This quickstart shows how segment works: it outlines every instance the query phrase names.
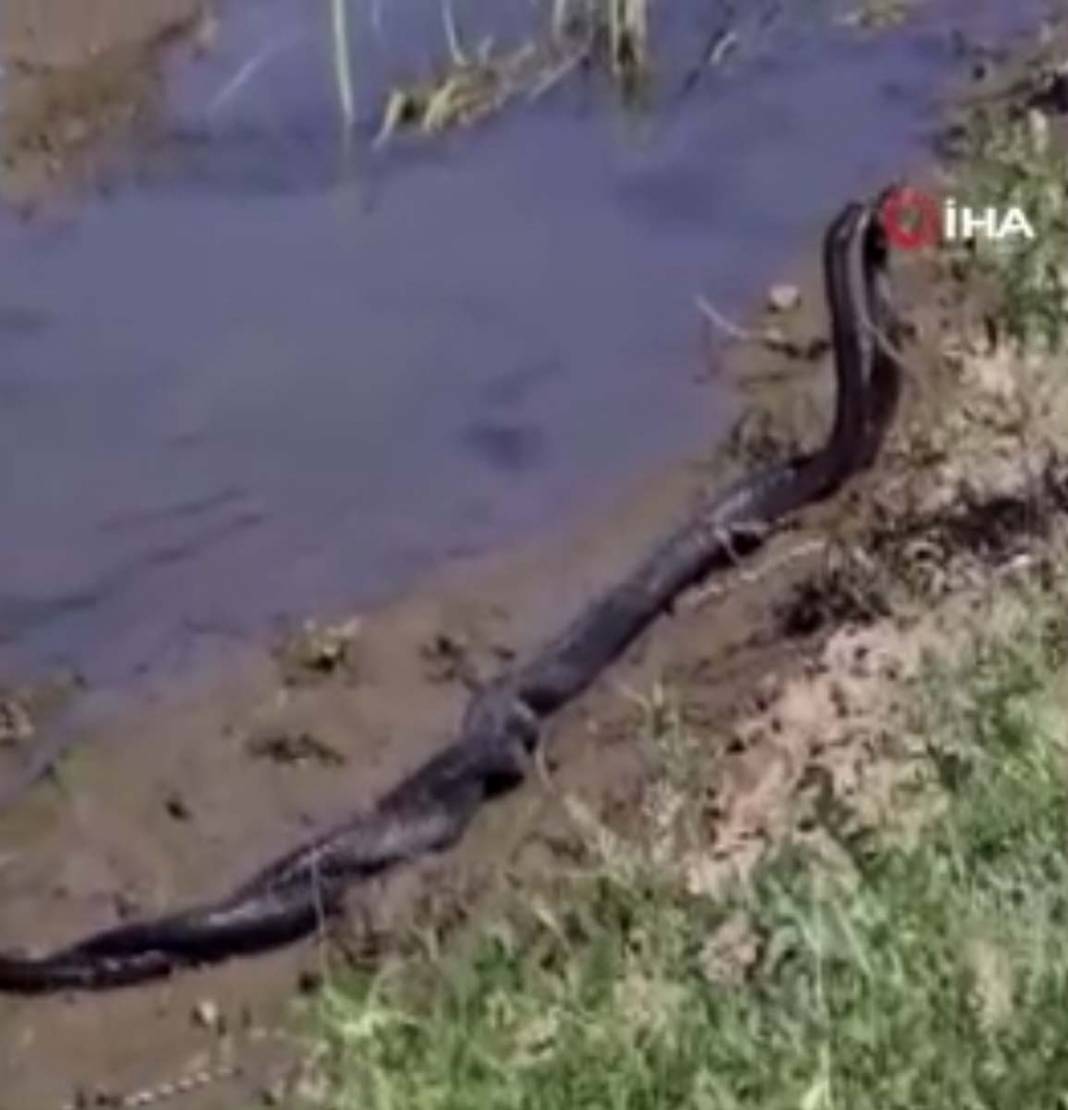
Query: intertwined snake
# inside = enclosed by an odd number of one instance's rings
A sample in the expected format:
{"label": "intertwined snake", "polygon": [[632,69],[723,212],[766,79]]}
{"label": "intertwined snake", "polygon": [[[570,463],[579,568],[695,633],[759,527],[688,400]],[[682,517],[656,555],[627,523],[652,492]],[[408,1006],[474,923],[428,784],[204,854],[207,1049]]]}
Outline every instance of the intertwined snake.
{"label": "intertwined snake", "polygon": [[184,967],[278,946],[316,930],[324,914],[337,912],[344,888],[412,858],[453,845],[486,800],[522,782],[546,719],[586,689],[688,587],[758,546],[771,526],[788,513],[828,495],[874,459],[896,397],[897,367],[881,337],[893,329],[882,288],[886,259],[877,201],[847,204],[824,233],[823,256],[825,288],[831,319],[837,389],[833,428],[825,446],[809,455],[778,463],[744,478],[705,505],[654,548],[631,573],[586,607],[555,639],[472,696],[456,740],[380,799],[376,805],[275,860],[222,899],[165,916],[112,928],[43,956],[0,955],[0,990],[24,993],[117,986],[171,973]]}

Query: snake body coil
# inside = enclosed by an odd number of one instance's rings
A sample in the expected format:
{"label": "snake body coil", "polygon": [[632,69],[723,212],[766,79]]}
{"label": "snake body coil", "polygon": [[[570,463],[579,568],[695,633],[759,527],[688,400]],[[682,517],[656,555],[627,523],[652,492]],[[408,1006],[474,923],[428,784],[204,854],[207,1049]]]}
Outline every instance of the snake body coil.
{"label": "snake body coil", "polygon": [[605,592],[539,652],[474,695],[463,719],[459,738],[381,798],[377,804],[269,864],[223,899],[159,918],[113,927],[45,956],[0,955],[0,991],[24,993],[105,988],[161,976],[184,967],[278,946],[314,931],[323,915],[338,910],[343,888],[425,853],[453,844],[485,801],[524,779],[529,754],[539,742],[542,722],[588,687],[687,587],[759,545],[762,535],[784,515],[833,492],[846,478],[872,461],[893,408],[898,368],[874,337],[888,329],[888,308],[880,290],[886,255],[874,204],[850,203],[837,215],[824,236],[823,255],[825,289],[831,315],[837,389],[834,425],[826,445],[813,454],[774,465],[743,479],[704,506],[656,547],[626,578]]}

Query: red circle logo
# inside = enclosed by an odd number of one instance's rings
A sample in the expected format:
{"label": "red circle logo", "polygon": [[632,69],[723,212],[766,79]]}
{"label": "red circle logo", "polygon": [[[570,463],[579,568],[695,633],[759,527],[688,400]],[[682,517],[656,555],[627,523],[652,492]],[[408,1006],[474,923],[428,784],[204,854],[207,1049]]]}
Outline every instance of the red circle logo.
{"label": "red circle logo", "polygon": [[908,186],[902,186],[889,192],[880,207],[880,218],[889,242],[900,249],[915,249],[925,245],[934,245],[939,242],[942,219],[940,206],[933,196]]}

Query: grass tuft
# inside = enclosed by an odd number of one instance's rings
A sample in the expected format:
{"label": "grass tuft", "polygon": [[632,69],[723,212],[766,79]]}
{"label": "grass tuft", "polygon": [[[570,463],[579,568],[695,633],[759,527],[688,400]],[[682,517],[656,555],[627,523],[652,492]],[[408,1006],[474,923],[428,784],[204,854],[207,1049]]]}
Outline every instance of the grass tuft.
{"label": "grass tuft", "polygon": [[[329,987],[320,1021],[330,1061],[324,1107],[387,1110],[391,1108],[529,1110],[700,1108],[782,1110],[1056,1107],[1068,1100],[1068,889],[1064,622],[1050,602],[1028,594],[986,620],[962,658],[929,660],[913,690],[911,726],[923,740],[899,804],[926,813],[921,834],[906,839],[884,828],[829,855],[798,838],[774,851],[750,880],[715,898],[691,894],[672,865],[646,843],[612,834],[610,851],[591,833],[591,864],[550,908],[535,900],[482,931],[471,950],[399,965],[391,971]],[[661,694],[656,695],[669,789],[700,790],[701,782],[671,762],[690,758]]]}
{"label": "grass tuft", "polygon": [[982,108],[973,112],[965,130],[964,162],[959,175],[963,202],[979,210],[992,206],[1003,213],[1016,206],[1022,210],[1035,233],[1034,238],[1010,237],[999,240],[980,236],[971,247],[959,249],[960,260],[994,279],[999,292],[998,315],[1008,334],[1023,347],[1058,351],[1065,345],[1068,308],[1068,155],[1063,144],[1052,140],[1047,119],[1036,110],[1007,120],[999,113]]}

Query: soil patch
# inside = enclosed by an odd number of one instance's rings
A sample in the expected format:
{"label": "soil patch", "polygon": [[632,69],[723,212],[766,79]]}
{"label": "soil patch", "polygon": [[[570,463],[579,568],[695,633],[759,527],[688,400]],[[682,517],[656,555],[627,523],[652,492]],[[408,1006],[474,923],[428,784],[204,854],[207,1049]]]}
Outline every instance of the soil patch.
{"label": "soil patch", "polygon": [[146,0],[145,4],[122,0],[89,0],[75,5],[59,0],[8,0],[0,11],[0,65],[5,73],[3,110],[0,114],[0,193],[9,202],[23,207],[48,195],[51,185],[91,180],[94,167],[104,164],[133,129],[150,124],[162,98],[162,52],[178,38],[200,39],[211,35],[211,18],[202,0]]}

